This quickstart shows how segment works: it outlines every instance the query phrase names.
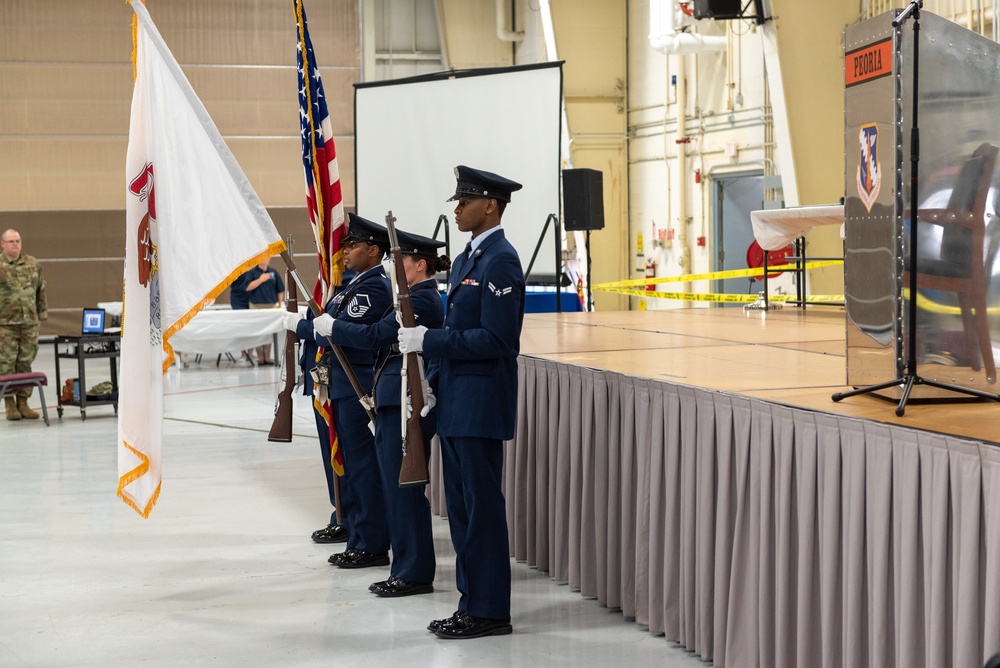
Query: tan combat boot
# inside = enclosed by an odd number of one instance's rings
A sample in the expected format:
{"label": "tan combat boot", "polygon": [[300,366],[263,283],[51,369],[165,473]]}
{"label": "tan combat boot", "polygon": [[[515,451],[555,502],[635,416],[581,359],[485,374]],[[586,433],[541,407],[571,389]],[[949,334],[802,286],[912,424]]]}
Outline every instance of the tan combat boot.
{"label": "tan combat boot", "polygon": [[29,419],[39,419],[39,414],[28,407],[27,402],[27,397],[19,396],[17,398],[17,410],[22,418]]}
{"label": "tan combat boot", "polygon": [[6,419],[9,421],[13,421],[20,420],[22,417],[15,403],[15,398],[12,396],[5,397],[6,407]]}

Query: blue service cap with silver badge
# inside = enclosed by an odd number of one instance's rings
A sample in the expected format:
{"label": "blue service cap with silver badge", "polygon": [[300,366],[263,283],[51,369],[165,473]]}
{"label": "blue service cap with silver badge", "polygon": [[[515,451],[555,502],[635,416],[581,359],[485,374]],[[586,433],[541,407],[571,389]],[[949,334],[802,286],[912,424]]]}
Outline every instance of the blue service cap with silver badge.
{"label": "blue service cap with silver badge", "polygon": [[389,246],[388,232],[385,227],[374,222],[356,215],[352,213],[348,213],[348,222],[347,233],[345,237],[345,242],[363,242],[378,246],[383,249],[387,249]]}
{"label": "blue service cap with silver badge", "polygon": [[509,203],[511,199],[511,193],[521,189],[522,185],[514,181],[490,172],[469,167],[460,164],[454,171],[457,182],[455,194],[446,201],[453,201],[468,197],[486,197]]}
{"label": "blue service cap with silver badge", "polygon": [[424,236],[397,229],[397,238],[399,242],[401,253],[409,255],[416,255],[437,256],[439,249],[445,246],[445,242]]}

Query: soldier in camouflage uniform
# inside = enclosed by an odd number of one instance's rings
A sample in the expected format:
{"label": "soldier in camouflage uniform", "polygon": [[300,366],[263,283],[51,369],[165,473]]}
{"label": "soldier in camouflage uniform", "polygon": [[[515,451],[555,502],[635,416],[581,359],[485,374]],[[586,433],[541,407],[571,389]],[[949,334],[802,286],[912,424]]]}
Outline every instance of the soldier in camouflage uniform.
{"label": "soldier in camouflage uniform", "polygon": [[[21,253],[21,236],[16,230],[8,229],[0,237],[3,252],[0,256],[0,375],[29,372],[38,350],[39,323],[47,318],[45,283],[40,265],[35,258]],[[9,392],[5,397],[7,420],[38,419],[38,413],[28,408],[27,399],[31,393],[31,387]]]}

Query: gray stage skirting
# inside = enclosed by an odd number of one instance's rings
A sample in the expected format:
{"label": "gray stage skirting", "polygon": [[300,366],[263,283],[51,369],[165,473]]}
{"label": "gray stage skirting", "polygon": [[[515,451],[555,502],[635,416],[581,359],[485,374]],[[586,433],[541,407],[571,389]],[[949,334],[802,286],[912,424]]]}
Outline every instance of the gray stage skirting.
{"label": "gray stage skirting", "polygon": [[[513,556],[624,615],[721,666],[974,667],[1000,648],[1000,448],[979,442],[778,405],[755,399],[521,356],[518,430],[508,447],[505,480]],[[434,506],[444,510],[438,487]]]}

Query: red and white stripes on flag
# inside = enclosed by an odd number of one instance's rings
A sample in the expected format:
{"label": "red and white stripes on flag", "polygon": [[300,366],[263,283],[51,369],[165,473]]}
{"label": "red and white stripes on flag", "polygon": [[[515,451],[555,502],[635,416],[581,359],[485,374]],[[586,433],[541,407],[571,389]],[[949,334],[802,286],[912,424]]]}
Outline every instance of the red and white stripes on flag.
{"label": "red and white stripes on flag", "polygon": [[146,518],[160,494],[163,402],[163,375],[175,359],[169,339],[246,270],[286,248],[264,207],[154,25],[145,7],[137,0],[132,0],[135,77],[126,165],[126,239],[119,394],[118,497]]}
{"label": "red and white stripes on flag", "polygon": [[[293,0],[297,30],[297,54],[299,111],[307,206],[317,246],[319,273],[313,293],[314,300],[321,305],[325,304],[341,281],[343,271],[342,246],[346,231],[344,207],[335,144],[323,86],[309,34],[303,0]],[[332,466],[337,475],[343,475],[343,461],[333,421],[331,403],[314,396],[314,407],[328,425],[331,448],[330,457]]]}
{"label": "red and white stripes on flag", "polygon": [[293,0],[297,29],[297,52],[299,112],[307,206],[317,245],[319,265],[319,274],[313,297],[321,306],[332,296],[331,290],[340,284],[343,268],[341,248],[346,232],[344,207],[335,144],[325,94],[308,30],[303,0]]}

